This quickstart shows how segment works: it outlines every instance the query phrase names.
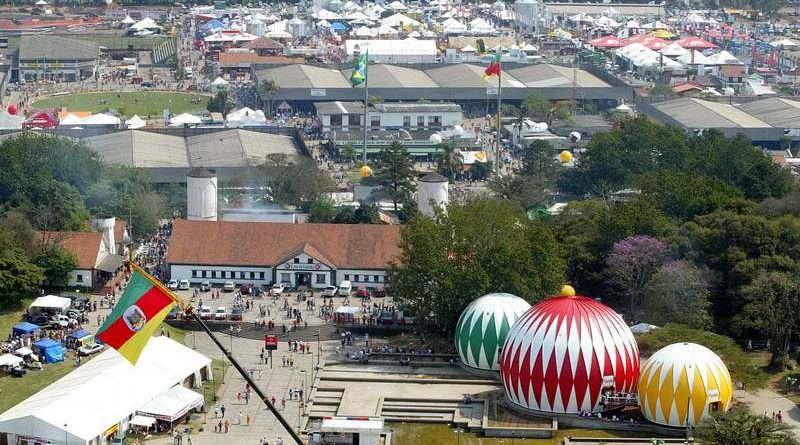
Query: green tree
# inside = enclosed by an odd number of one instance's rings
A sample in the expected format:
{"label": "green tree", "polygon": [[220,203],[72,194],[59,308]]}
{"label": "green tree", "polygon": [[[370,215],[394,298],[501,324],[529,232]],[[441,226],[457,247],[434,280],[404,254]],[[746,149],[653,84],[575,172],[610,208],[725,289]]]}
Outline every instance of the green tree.
{"label": "green tree", "polygon": [[337,224],[352,224],[356,223],[355,211],[356,209],[350,206],[343,206],[338,209],[335,218],[334,216],[333,222]]}
{"label": "green tree", "polygon": [[31,262],[28,258],[24,251],[16,247],[0,249],[0,307],[9,308],[17,308],[23,299],[35,296],[40,285],[45,277],[42,269]]}
{"label": "green tree", "polygon": [[700,424],[693,433],[701,445],[796,445],[800,444],[788,424],[777,422],[764,415],[756,415],[749,412],[745,409],[739,408],[720,415],[715,416]]}
{"label": "green tree", "polygon": [[216,95],[209,99],[207,106],[207,110],[210,112],[217,112],[222,113],[223,117],[227,116],[227,113],[234,108],[234,104],[229,100],[228,93],[225,91],[219,91]]}
{"label": "green tree", "polygon": [[354,223],[363,224],[376,224],[380,223],[379,211],[376,205],[367,203],[362,201],[359,206],[355,211],[353,216],[354,218]]}
{"label": "green tree", "polygon": [[402,201],[402,205],[400,209],[397,213],[399,219],[402,224],[406,224],[416,215],[418,211],[418,207],[416,201],[410,196],[405,196]]}
{"label": "green tree", "polygon": [[313,160],[306,158],[300,158],[296,161],[291,160],[283,154],[268,155],[264,163],[256,168],[255,177],[256,184],[263,187],[266,191],[260,200],[281,205],[289,205],[302,206],[313,201],[319,197],[321,193],[330,187],[332,183],[330,178],[325,172],[321,171]]}
{"label": "green tree", "polygon": [[346,159],[353,164],[355,164],[357,155],[357,148],[353,144],[349,143],[342,146],[340,150],[340,157]]}
{"label": "green tree", "polygon": [[741,191],[734,186],[718,178],[710,176],[664,170],[646,174],[641,177],[639,185],[643,195],[648,201],[668,215],[683,221],[691,219],[698,215],[706,214],[721,209],[740,211],[750,208],[753,204],[745,199]]}
{"label": "green tree", "polygon": [[382,193],[386,195],[393,203],[395,213],[398,209],[398,204],[405,197],[411,194],[416,188],[412,178],[414,173],[412,161],[407,151],[399,141],[395,141],[388,147],[384,148],[379,156],[374,176],[375,180],[382,188]]}
{"label": "green tree", "polygon": [[315,223],[329,223],[333,221],[337,214],[337,210],[334,203],[331,199],[323,197],[318,197],[312,201],[308,207],[308,211],[309,215],[308,222]]}
{"label": "green tree", "polygon": [[563,283],[563,264],[557,244],[551,232],[539,222],[528,220],[526,214],[510,203],[493,199],[480,199],[462,203],[453,203],[433,219],[418,214],[401,230],[402,257],[388,270],[388,285],[400,304],[423,321],[433,323],[446,331],[453,328],[459,314],[470,301],[489,292],[509,292],[534,302],[556,292]]}
{"label": "green tree", "polygon": [[137,236],[147,236],[155,233],[158,228],[160,219],[168,216],[171,210],[175,210],[168,205],[164,197],[153,190],[148,175],[144,170],[120,166],[107,168],[103,178],[94,184],[87,192],[86,201],[90,211],[94,216],[105,217],[119,216],[125,218],[130,218],[129,222],[135,231]]}
{"label": "green tree", "polygon": [[78,263],[75,254],[62,248],[57,245],[44,245],[33,259],[33,263],[41,268],[44,274],[45,282],[52,287],[61,287],[67,284],[69,277],[69,273],[76,268]]}
{"label": "green tree", "polygon": [[271,116],[272,115],[274,95],[275,95],[279,88],[275,81],[271,79],[264,79],[259,85],[259,92],[262,97],[267,97],[268,108],[267,115]]}
{"label": "green tree", "polygon": [[777,272],[770,272],[756,277],[751,284],[743,288],[742,293],[746,302],[742,312],[736,317],[744,325],[754,328],[767,335],[770,340],[771,353],[770,366],[783,370],[789,365],[789,357],[790,343],[793,336],[797,334],[800,327],[800,282],[796,275]]}
{"label": "green tree", "polygon": [[708,311],[710,304],[709,300],[710,286],[707,273],[684,260],[678,260],[665,264],[654,273],[645,286],[643,302],[644,320],[657,325],[663,325],[670,322],[683,324],[695,329],[710,329],[713,322]]}
{"label": "green tree", "polygon": [[463,172],[463,157],[460,151],[454,142],[448,142],[439,143],[437,147],[437,152],[435,156],[437,164],[437,171],[441,174],[446,177],[452,182],[457,174]]}
{"label": "green tree", "polygon": [[575,103],[571,101],[562,101],[552,102],[539,93],[532,93],[525,97],[522,103],[522,113],[526,116],[530,117],[538,122],[545,122],[550,126],[556,119],[567,123],[573,123],[572,112],[575,107]]}

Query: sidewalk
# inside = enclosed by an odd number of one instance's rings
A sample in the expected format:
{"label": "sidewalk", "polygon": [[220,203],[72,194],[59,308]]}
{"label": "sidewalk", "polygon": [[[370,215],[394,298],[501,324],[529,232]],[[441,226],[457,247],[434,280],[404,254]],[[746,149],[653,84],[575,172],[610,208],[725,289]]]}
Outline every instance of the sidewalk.
{"label": "sidewalk", "polygon": [[776,412],[781,411],[783,415],[783,422],[791,426],[796,436],[800,438],[800,408],[792,401],[776,392],[766,389],[762,389],[753,393],[745,391],[736,390],[734,394],[735,399],[748,405],[751,411],[755,414],[765,414],[769,416]]}

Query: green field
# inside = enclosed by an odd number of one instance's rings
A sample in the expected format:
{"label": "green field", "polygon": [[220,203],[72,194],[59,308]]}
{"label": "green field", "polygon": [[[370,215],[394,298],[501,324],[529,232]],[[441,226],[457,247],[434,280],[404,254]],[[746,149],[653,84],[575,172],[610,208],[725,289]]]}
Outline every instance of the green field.
{"label": "green field", "polygon": [[[156,119],[161,117],[164,109],[169,109],[171,113],[176,115],[187,112],[197,112],[206,110],[208,96],[197,94],[169,92],[154,92],[91,93],[77,94],[72,95],[47,98],[35,102],[31,108],[55,108],[60,109],[64,107],[71,111],[87,111],[95,113],[108,109],[118,112],[126,117],[138,115],[144,119]],[[192,99],[200,99],[200,103],[192,103]]]}

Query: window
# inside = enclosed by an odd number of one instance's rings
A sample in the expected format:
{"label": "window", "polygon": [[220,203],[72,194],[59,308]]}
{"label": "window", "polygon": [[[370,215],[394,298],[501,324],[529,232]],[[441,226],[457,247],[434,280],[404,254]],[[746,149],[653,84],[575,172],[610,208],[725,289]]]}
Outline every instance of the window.
{"label": "window", "polygon": [[350,280],[350,278],[349,274],[344,274],[344,279],[345,281]]}
{"label": "window", "polygon": [[83,275],[81,274],[77,274],[76,277],[76,282],[81,283],[83,282]]}
{"label": "window", "polygon": [[335,114],[330,116],[330,126],[333,127],[341,127],[342,125],[342,115],[340,114]]}
{"label": "window", "polygon": [[442,120],[441,116],[436,115],[438,116],[428,116],[428,126],[432,129],[436,129],[441,128],[442,124]]}
{"label": "window", "polygon": [[382,281],[379,279],[382,277],[378,275],[374,275],[373,277],[373,281],[377,283]]}
{"label": "window", "polygon": [[207,278],[207,272],[208,271],[204,270],[202,272],[202,278]]}
{"label": "window", "polygon": [[381,125],[381,121],[380,116],[371,116],[370,119],[370,124],[372,129],[380,129]]}
{"label": "window", "polygon": [[299,264],[300,263],[300,259],[298,258],[294,258],[294,262],[295,264]]}
{"label": "window", "polygon": [[264,280],[265,278],[265,274],[264,272],[260,272],[259,274],[259,278],[260,280]]}
{"label": "window", "polygon": [[239,278],[243,280],[246,278],[246,272],[240,272],[239,274]]}
{"label": "window", "polygon": [[192,270],[192,277],[195,278],[197,277],[197,270]]}
{"label": "window", "polygon": [[353,127],[360,127],[361,125],[361,119],[362,115],[358,114],[351,114],[349,115],[348,116],[348,126]]}
{"label": "window", "polygon": [[411,126],[411,116],[403,116],[403,127],[406,128],[410,128]]}
{"label": "window", "polygon": [[326,284],[326,274],[316,274],[316,283],[319,284]]}
{"label": "window", "polygon": [[211,271],[211,278],[217,278],[217,272],[215,271]]}
{"label": "window", "polygon": [[289,273],[281,273],[281,282],[291,282],[291,274]]}
{"label": "window", "polygon": [[425,117],[423,116],[417,116],[417,127],[420,128],[425,126]]}
{"label": "window", "polygon": [[312,258],[308,258],[307,261],[308,264],[313,264],[313,260]]}
{"label": "window", "polygon": [[255,272],[249,272],[249,277],[251,280],[255,279]]}

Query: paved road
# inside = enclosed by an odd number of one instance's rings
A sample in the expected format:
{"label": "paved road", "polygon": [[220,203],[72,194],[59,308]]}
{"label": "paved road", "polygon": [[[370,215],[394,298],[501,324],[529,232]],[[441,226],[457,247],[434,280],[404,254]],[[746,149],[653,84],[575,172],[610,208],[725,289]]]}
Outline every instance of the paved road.
{"label": "paved road", "polygon": [[734,397],[739,401],[747,404],[752,412],[756,414],[766,414],[770,416],[775,412],[781,411],[783,415],[783,421],[792,427],[796,436],[800,437],[800,408],[794,402],[771,390],[766,389],[762,389],[755,392],[748,392],[739,390],[735,391]]}

